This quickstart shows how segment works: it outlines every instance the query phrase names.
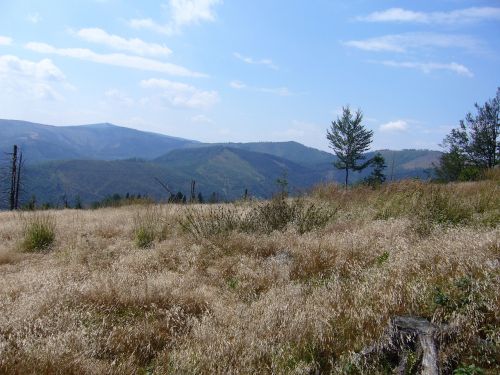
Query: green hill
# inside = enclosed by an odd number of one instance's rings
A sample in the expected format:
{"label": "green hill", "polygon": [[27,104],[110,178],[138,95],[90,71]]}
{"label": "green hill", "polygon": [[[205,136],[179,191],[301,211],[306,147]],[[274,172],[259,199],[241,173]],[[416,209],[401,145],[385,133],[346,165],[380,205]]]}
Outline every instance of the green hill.
{"label": "green hill", "polygon": [[[85,160],[53,161],[27,167],[25,177],[24,202],[34,193],[39,202],[50,202],[54,204],[61,204],[63,194],[73,200],[78,194],[86,205],[116,193],[123,195],[127,193],[146,195],[158,200],[167,199],[169,194],[154,180],[157,178],[166,183],[173,192],[181,191],[185,194],[189,193],[191,180],[196,180],[196,193],[201,192],[206,199],[214,192],[223,200],[232,200],[241,197],[247,188],[250,195],[260,198],[269,197],[279,189],[275,181],[286,172],[290,191],[296,194],[322,181],[343,181],[343,171],[334,169],[331,162],[324,162],[313,167],[308,167],[274,155],[219,145],[215,146],[174,150],[152,161],[147,161],[135,159],[114,161]],[[429,157],[429,151],[413,150],[383,152],[388,157],[394,157],[395,162],[393,175],[394,179],[402,177],[426,177],[424,165],[421,160]],[[371,171],[367,170],[362,173],[352,173],[353,183],[365,176]],[[391,173],[390,167],[387,171],[388,179]],[[391,167],[391,158],[387,165]]]}
{"label": "green hill", "polygon": [[[290,141],[286,142],[260,142],[238,143],[219,143],[214,144],[228,147],[238,149],[269,154],[283,158],[305,166],[313,166],[320,163],[331,162],[334,160],[334,156],[330,153],[306,146],[294,141]],[[190,147],[210,147],[214,145],[210,144],[202,143],[190,145]]]}
{"label": "green hill", "polygon": [[168,198],[168,193],[154,180],[157,178],[166,183],[173,192],[180,191],[188,195],[192,179],[196,181],[196,193],[200,192],[207,198],[215,191],[220,199],[231,200],[242,197],[246,188],[250,195],[261,198],[268,197],[277,191],[276,180],[286,171],[290,186],[290,190],[296,192],[307,188],[319,181],[320,176],[308,169],[285,159],[266,154],[258,153],[221,146],[215,146],[196,149],[175,150],[164,156],[153,161],[130,160],[108,161],[77,160],[48,162],[37,165],[28,166],[26,170],[24,201],[34,194],[39,202],[50,202],[54,204],[60,204],[64,195],[72,199],[78,195],[85,204],[100,200],[115,193],[123,195],[127,193],[146,195],[158,200]]}

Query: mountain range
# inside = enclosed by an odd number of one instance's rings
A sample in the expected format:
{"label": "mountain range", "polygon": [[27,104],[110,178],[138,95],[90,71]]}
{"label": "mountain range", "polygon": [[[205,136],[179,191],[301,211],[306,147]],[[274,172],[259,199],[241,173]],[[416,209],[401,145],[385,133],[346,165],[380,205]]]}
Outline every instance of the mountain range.
{"label": "mountain range", "polygon": [[133,158],[133,157],[151,159],[159,156],[171,150],[198,143],[194,141],[112,125],[107,123],[78,126],[53,126],[14,120],[0,120],[0,150],[9,150],[14,143],[21,147],[26,161],[31,164],[45,161],[62,160],[111,160]]}
{"label": "mountain range", "polygon": [[[333,167],[336,157],[332,154],[293,142],[222,143],[210,144],[107,124],[100,124],[73,126],[53,126],[13,120],[0,120],[0,150],[5,156],[16,143],[22,151],[25,164],[23,197],[24,201],[35,195],[38,202],[60,203],[63,196],[73,199],[78,195],[85,205],[116,193],[123,195],[127,193],[146,195],[156,199],[167,199],[169,193],[157,182],[157,178],[174,191],[189,192],[191,181],[196,180],[196,191],[207,197],[215,192],[221,199],[230,200],[240,198],[246,189],[252,196],[262,198],[271,196],[278,189],[276,179],[286,175],[291,193],[303,191],[320,182],[342,181],[344,172]],[[380,150],[386,161],[387,166],[386,173],[389,178],[426,178],[429,170],[442,153],[430,150]],[[0,180],[2,191],[6,190],[8,158],[4,157]],[[361,179],[371,172],[367,169],[361,173],[353,173],[352,182]],[[366,157],[374,156],[372,151]]]}

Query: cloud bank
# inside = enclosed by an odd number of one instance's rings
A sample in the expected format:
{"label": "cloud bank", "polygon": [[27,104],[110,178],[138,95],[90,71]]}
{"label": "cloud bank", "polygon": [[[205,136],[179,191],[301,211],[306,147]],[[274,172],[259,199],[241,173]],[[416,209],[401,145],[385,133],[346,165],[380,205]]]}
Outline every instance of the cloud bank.
{"label": "cloud bank", "polygon": [[206,77],[206,75],[201,73],[192,71],[184,67],[177,65],[143,57],[127,55],[119,53],[105,54],[100,54],[88,49],[80,48],[57,48],[45,43],[31,42],[26,44],[26,48],[33,51],[45,54],[50,54],[74,58],[91,62],[128,68],[149,71],[164,73],[174,76],[193,77]]}
{"label": "cloud bank", "polygon": [[84,28],[76,32],[76,35],[82,39],[89,42],[104,45],[116,50],[126,51],[137,55],[164,56],[169,56],[172,52],[169,48],[163,45],[152,43],[148,43],[140,39],[136,38],[127,39],[116,35],[112,35],[99,28]]}
{"label": "cloud bank", "polygon": [[409,10],[402,8],[392,8],[382,11],[374,12],[366,16],[357,17],[358,21],[373,22],[422,23],[425,24],[461,24],[485,21],[496,21],[500,20],[500,8],[496,7],[469,7],[471,8],[460,9],[447,12],[422,12]]}
{"label": "cloud bank", "polygon": [[214,21],[216,17],[214,7],[217,5],[222,3],[222,0],[170,0],[167,7],[169,14],[169,20],[164,25],[156,22],[150,18],[132,19],[129,23],[131,27],[138,29],[148,29],[155,32],[167,35],[172,35],[181,32],[183,28],[194,24],[198,24],[202,22],[210,22]]}

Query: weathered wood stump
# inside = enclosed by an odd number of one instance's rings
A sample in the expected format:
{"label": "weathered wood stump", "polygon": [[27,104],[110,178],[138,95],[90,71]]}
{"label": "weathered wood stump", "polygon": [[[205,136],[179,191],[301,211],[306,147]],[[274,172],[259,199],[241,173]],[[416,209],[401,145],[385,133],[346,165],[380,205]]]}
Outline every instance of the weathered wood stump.
{"label": "weathered wood stump", "polygon": [[[397,331],[417,336],[419,345],[422,351],[421,372],[422,375],[439,375],[438,358],[438,352],[435,339],[439,329],[434,325],[425,319],[418,317],[407,316],[405,317],[398,317],[394,318],[392,324]],[[402,366],[403,362],[400,362],[400,366],[398,367],[399,373],[404,374],[406,370],[406,365]]]}
{"label": "weathered wood stump", "polygon": [[386,338],[381,342],[366,348],[357,354],[357,359],[364,362],[368,361],[376,356],[382,355],[391,357],[397,365],[394,370],[395,374],[402,375],[407,374],[409,364],[408,352],[414,351],[419,359],[419,366],[421,375],[439,375],[440,371],[438,363],[438,347],[436,339],[441,332],[441,328],[433,324],[424,318],[411,316],[397,316],[392,319],[387,330]]}

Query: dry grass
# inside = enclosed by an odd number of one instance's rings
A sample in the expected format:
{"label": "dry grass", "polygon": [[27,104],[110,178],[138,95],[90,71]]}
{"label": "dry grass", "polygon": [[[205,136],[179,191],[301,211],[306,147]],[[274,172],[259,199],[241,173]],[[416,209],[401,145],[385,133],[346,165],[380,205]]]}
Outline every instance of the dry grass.
{"label": "dry grass", "polygon": [[[55,242],[47,253],[21,253],[18,249],[23,237],[23,218],[10,213],[0,213],[0,373],[13,374],[210,374],[214,373],[255,374],[363,373],[367,374],[390,373],[388,359],[380,358],[368,363],[357,363],[355,353],[383,338],[389,320],[396,315],[414,314],[452,327],[446,337],[440,338],[442,362],[449,374],[456,366],[475,364],[492,374],[499,370],[500,318],[500,260],[499,221],[500,199],[498,179],[474,183],[435,185],[413,182],[394,183],[375,190],[362,187],[346,191],[334,186],[320,186],[301,202],[242,203],[220,206],[135,206],[88,211],[72,210],[48,212],[56,223]],[[139,248],[138,231],[151,230],[152,241],[144,248]],[[274,210],[283,209],[286,224]],[[303,226],[304,217],[313,224]]]}

